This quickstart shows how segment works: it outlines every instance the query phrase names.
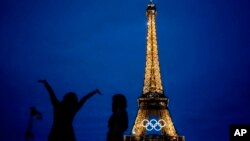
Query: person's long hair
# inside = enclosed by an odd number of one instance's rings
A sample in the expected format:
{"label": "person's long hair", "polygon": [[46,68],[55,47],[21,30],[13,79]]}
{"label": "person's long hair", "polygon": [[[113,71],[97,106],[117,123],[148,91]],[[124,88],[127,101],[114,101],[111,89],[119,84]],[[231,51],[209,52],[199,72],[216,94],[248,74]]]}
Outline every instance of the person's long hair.
{"label": "person's long hair", "polygon": [[127,101],[125,96],[121,94],[117,94],[113,96],[112,99],[113,101],[112,106],[112,110],[113,112],[118,108],[122,109],[126,109],[127,105]]}
{"label": "person's long hair", "polygon": [[65,109],[72,110],[77,107],[78,101],[77,95],[73,92],[70,92],[66,94],[65,95],[62,101],[62,104]]}

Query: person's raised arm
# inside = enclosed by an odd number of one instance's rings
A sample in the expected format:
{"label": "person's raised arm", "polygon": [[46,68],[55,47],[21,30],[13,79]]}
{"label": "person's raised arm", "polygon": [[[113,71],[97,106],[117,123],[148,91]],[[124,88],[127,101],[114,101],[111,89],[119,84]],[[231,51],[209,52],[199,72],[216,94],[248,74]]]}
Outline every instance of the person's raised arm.
{"label": "person's raised arm", "polygon": [[82,107],[85,102],[94,95],[97,94],[101,95],[101,92],[97,89],[89,93],[83,97],[82,97],[80,101],[79,100],[78,110]]}
{"label": "person's raised arm", "polygon": [[59,100],[57,99],[53,90],[47,81],[48,80],[38,80],[38,82],[44,84],[44,85],[48,92],[49,93],[51,102],[53,105],[54,107],[58,102],[59,104]]}

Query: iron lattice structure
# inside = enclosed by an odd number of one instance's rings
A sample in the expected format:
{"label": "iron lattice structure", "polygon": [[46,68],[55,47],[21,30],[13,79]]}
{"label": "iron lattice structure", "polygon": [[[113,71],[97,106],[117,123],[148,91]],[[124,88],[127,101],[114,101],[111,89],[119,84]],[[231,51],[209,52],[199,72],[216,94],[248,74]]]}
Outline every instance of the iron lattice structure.
{"label": "iron lattice structure", "polygon": [[[146,14],[148,18],[147,29],[147,37],[146,58],[146,62],[144,82],[142,96],[138,99],[139,109],[135,121],[132,131],[132,136],[125,136],[126,141],[132,140],[131,141],[147,140],[152,141],[150,140],[165,141],[184,141],[184,136],[178,136],[177,132],[172,121],[168,108],[168,98],[164,94],[161,78],[159,61],[158,54],[158,49],[156,31],[156,25],[155,20],[157,11],[156,10],[156,5],[151,2],[147,5]],[[161,134],[156,136],[152,135],[147,135],[146,127],[142,126],[144,120],[151,117],[156,117],[165,121],[165,126],[160,130]]]}

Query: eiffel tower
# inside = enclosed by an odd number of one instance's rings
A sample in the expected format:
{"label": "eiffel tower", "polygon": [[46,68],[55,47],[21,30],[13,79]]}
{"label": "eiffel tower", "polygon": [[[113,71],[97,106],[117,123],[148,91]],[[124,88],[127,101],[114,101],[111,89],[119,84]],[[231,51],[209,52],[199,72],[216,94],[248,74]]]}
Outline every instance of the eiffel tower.
{"label": "eiffel tower", "polygon": [[[141,96],[138,100],[139,108],[134,124],[132,131],[132,135],[126,136],[124,138],[125,141],[184,141],[184,136],[180,136],[178,135],[171,118],[168,108],[168,104],[169,100],[164,94],[161,78],[159,62],[158,55],[158,50],[156,32],[156,28],[155,19],[157,11],[156,10],[156,6],[151,0],[146,9],[146,14],[148,18],[147,28],[147,38],[146,59],[146,63],[144,80],[143,91]],[[150,134],[153,130],[160,132],[160,134]]]}

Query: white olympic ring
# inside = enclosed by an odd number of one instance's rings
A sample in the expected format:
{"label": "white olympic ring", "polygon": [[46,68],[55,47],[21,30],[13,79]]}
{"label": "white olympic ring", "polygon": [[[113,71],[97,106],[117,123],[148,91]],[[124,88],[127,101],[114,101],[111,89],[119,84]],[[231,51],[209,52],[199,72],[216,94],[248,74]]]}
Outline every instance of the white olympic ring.
{"label": "white olympic ring", "polygon": [[157,121],[156,119],[152,119],[149,121],[148,119],[144,119],[142,122],[142,126],[146,128],[147,131],[152,131],[153,129],[157,131],[159,131],[164,127],[166,126],[166,122],[162,119],[161,119]]}

